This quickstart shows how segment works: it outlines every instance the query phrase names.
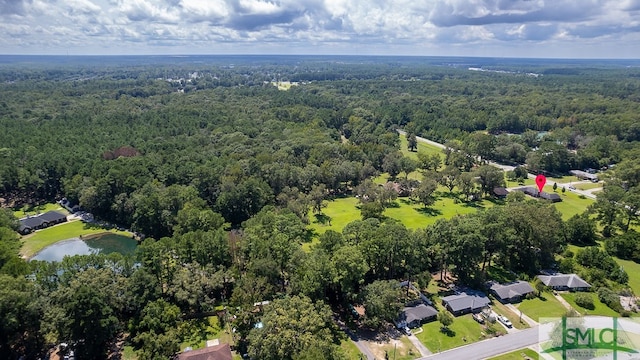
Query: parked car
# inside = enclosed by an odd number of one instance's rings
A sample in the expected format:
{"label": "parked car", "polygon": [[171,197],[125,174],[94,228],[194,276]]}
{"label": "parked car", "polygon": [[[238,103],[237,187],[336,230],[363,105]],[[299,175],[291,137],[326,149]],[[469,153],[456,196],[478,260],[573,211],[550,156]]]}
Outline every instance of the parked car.
{"label": "parked car", "polygon": [[484,324],[485,320],[483,316],[479,313],[475,314],[472,315],[472,316],[474,320],[481,324]]}
{"label": "parked car", "polygon": [[408,336],[411,336],[412,334],[412,333],[410,328],[405,326],[403,329],[404,333]]}
{"label": "parked car", "polygon": [[499,321],[503,324],[508,328],[511,328],[512,326],[512,324],[509,319],[508,319],[504,316],[503,315],[499,315],[498,317],[498,321]]}

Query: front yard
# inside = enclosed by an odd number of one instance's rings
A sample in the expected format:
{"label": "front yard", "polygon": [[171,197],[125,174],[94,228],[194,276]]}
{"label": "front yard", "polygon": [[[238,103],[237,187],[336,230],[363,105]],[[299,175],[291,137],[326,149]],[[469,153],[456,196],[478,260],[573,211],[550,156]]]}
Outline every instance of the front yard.
{"label": "front yard", "polygon": [[615,317],[619,316],[618,312],[613,310],[599,300],[597,294],[587,292],[588,293],[583,293],[591,297],[595,306],[593,310],[586,309],[581,307],[576,304],[575,299],[578,293],[562,293],[561,296],[577,311],[582,315],[595,315]]}
{"label": "front yard", "polygon": [[[416,337],[431,351],[435,353],[471,343],[484,339],[487,335],[483,333],[483,326],[473,320],[471,313],[465,315],[456,317],[449,328],[451,331],[448,335],[440,331],[441,323],[437,321],[430,322],[422,326],[423,331],[417,334]],[[494,324],[496,329],[500,330],[501,328]]]}
{"label": "front yard", "polygon": [[519,304],[514,305],[525,314],[534,320],[539,322],[539,318],[557,317],[561,317],[566,314],[567,310],[550,292],[543,292],[541,297],[537,297],[532,299],[525,299]]}

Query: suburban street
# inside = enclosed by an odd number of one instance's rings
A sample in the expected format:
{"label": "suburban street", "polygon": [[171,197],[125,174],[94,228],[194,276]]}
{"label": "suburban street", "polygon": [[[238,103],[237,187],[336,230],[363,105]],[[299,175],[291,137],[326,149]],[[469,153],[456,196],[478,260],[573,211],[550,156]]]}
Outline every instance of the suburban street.
{"label": "suburban street", "polygon": [[[420,360],[430,360],[471,359],[484,359],[506,353],[538,344],[539,341],[545,341],[549,339],[539,339],[539,327],[534,327],[499,337],[485,340],[467,345],[420,358]],[[549,325],[540,325],[544,327]]]}

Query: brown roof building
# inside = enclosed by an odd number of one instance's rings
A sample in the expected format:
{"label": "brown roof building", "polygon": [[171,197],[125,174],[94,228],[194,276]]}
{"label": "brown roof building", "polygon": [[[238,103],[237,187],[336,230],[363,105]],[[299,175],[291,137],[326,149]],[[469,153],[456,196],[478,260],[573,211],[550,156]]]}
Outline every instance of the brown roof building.
{"label": "brown roof building", "polygon": [[231,350],[229,344],[224,343],[219,345],[204,348],[196,350],[192,350],[180,353],[177,357],[177,360],[232,360],[232,355]]}

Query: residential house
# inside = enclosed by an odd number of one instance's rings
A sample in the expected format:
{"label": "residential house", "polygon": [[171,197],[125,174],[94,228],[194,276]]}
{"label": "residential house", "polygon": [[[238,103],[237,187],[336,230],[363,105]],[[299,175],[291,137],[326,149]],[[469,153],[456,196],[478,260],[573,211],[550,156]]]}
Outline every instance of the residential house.
{"label": "residential house", "polygon": [[559,195],[555,193],[551,193],[541,192],[536,189],[532,187],[524,187],[520,188],[514,189],[514,191],[519,191],[523,192],[527,195],[538,198],[540,198],[554,202],[558,202],[562,201],[562,199]]}
{"label": "residential house", "polygon": [[418,304],[420,305],[409,307],[405,307],[399,317],[398,323],[403,323],[407,326],[411,328],[416,328],[429,321],[433,321],[437,316],[438,311],[434,307],[423,304]]}
{"label": "residential house", "polygon": [[541,192],[539,193],[539,197],[546,200],[550,200],[552,202],[560,202],[563,200],[562,199],[559,194],[555,193],[551,193]]}
{"label": "residential house", "polygon": [[465,314],[470,312],[475,313],[480,312],[484,307],[488,306],[491,302],[485,294],[477,291],[466,290],[456,294],[448,296],[442,298],[442,303],[450,312],[456,316]]}
{"label": "residential house", "polygon": [[556,273],[549,275],[540,275],[536,276],[541,280],[541,282],[545,285],[555,290],[563,291],[567,290],[574,291],[585,291],[592,287],[591,285],[577,275],[575,274],[566,274]]}
{"label": "residential house", "polygon": [[570,170],[569,173],[575,176],[580,179],[585,180],[589,180],[593,182],[598,182],[598,176],[595,174],[584,171],[578,170]]}
{"label": "residential house", "polygon": [[533,293],[534,291],[533,287],[527,282],[523,281],[517,281],[512,283],[502,284],[495,282],[490,287],[490,292],[494,294],[499,301],[503,303],[512,303],[521,301],[525,297],[529,294]]}
{"label": "residential house", "polygon": [[54,211],[48,211],[46,213],[34,216],[30,216],[19,220],[20,224],[18,231],[21,234],[27,234],[39,229],[41,229],[61,223],[68,221],[65,215],[61,213]]}
{"label": "residential house", "polygon": [[176,360],[232,360],[232,355],[231,350],[229,344],[224,343],[218,345],[202,348],[203,349],[185,351],[177,355]]}
{"label": "residential house", "polygon": [[506,197],[509,193],[509,192],[506,188],[502,187],[497,187],[493,188],[493,194],[498,198],[506,198]]}

